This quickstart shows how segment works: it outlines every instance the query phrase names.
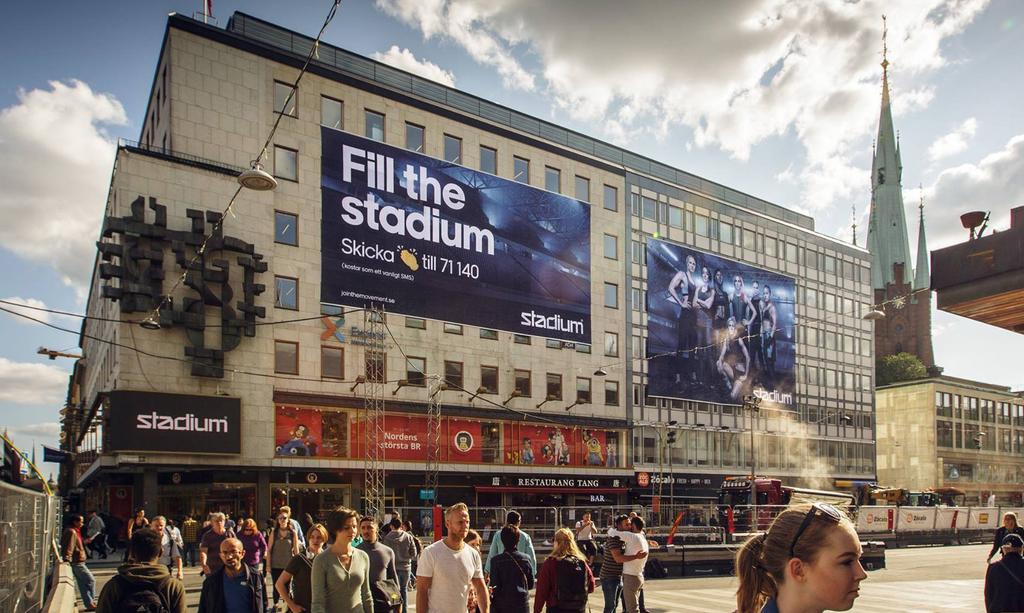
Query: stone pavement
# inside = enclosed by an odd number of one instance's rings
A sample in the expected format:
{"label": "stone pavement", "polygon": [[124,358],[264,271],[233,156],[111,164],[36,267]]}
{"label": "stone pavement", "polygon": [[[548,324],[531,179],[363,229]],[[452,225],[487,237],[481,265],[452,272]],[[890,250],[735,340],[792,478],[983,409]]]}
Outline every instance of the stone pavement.
{"label": "stone pavement", "polygon": [[[891,550],[887,552],[887,569],[871,572],[861,587],[861,593],[852,610],[856,613],[929,613],[951,612],[972,613],[984,611],[983,588],[985,567],[984,558],[990,548],[987,544],[966,546],[928,547]],[[735,609],[735,579],[728,577],[708,578],[678,578],[649,581],[645,593],[647,608],[653,613],[697,612],[704,613],[721,613]],[[195,568],[186,568],[186,587],[190,612],[196,610],[202,579]],[[101,562],[91,566],[100,587],[116,572],[116,563]],[[599,585],[590,600],[590,609],[595,613],[602,610],[603,602]]]}

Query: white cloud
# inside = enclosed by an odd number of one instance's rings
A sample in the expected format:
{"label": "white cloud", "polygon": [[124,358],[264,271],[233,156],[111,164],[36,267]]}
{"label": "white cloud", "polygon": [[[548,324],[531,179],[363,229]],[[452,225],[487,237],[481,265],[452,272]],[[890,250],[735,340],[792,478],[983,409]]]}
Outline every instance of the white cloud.
{"label": "white cloud", "polygon": [[51,265],[65,282],[81,292],[87,284],[94,259],[95,247],[108,190],[115,148],[114,139],[104,132],[103,125],[124,125],[127,120],[123,105],[110,95],[93,92],[87,84],[74,80],[67,83],[51,81],[47,90],[18,91],[18,103],[0,111],[0,183],[5,186],[0,195],[0,215],[5,220],[0,226],[0,245],[25,259]]}
{"label": "white cloud", "polygon": [[580,0],[377,0],[378,8],[420,30],[425,38],[454,42],[482,64],[493,66],[511,87],[533,88],[533,82],[522,62],[539,62],[545,93],[554,105],[575,119],[592,124],[606,138],[637,141],[663,137],[669,128],[681,126],[691,130],[697,147],[717,147],[740,160],[747,160],[753,147],[766,140],[795,134],[807,154],[797,178],[803,187],[799,208],[814,211],[863,194],[867,165],[865,139],[877,126],[880,97],[881,13],[889,16],[890,79],[895,113],[927,107],[935,93],[915,81],[946,64],[942,41],[961,32],[987,4],[987,0],[873,0],[843,4],[826,0],[757,0],[689,3],[655,0],[642,4]]}
{"label": "white cloud", "polygon": [[535,78],[523,68],[512,53],[511,45],[516,39],[507,33],[500,35],[493,30],[494,11],[502,8],[496,5],[492,7],[485,2],[449,2],[445,0],[377,0],[378,8],[412,26],[420,28],[425,38],[442,37],[455,41],[478,63],[494,68],[501,76],[506,86],[514,89],[533,90]]}
{"label": "white cloud", "polygon": [[[926,229],[929,249],[934,249],[967,240],[968,235],[959,222],[960,215],[971,210],[991,211],[990,229],[1006,229],[1009,224],[1009,209],[1024,202],[1024,134],[1013,136],[1002,149],[986,156],[976,163],[967,163],[942,170],[933,185],[924,187]],[[904,191],[905,200],[916,218],[917,190]]]}
{"label": "white cloud", "polygon": [[58,438],[60,431],[60,425],[56,422],[45,422],[12,427],[11,431],[16,434],[26,437],[37,437]]}
{"label": "white cloud", "polygon": [[24,405],[62,405],[66,397],[69,373],[55,366],[46,364],[14,362],[0,356],[0,402]]}
{"label": "white cloud", "polygon": [[372,58],[387,64],[448,86],[454,87],[455,79],[452,73],[427,60],[418,60],[412,52],[405,48],[400,48],[396,45],[392,45],[385,53],[375,52]]}
{"label": "white cloud", "polygon": [[[31,308],[26,308],[15,306],[8,304],[0,304],[4,308],[49,323],[51,320],[51,314]],[[2,299],[7,302],[11,302],[30,307],[43,308],[47,308],[46,304],[40,300],[32,298],[25,299],[20,297],[7,297]],[[2,314],[19,323],[36,325],[27,319],[4,312],[0,311]]]}
{"label": "white cloud", "polygon": [[937,161],[960,153],[967,149],[969,140],[975,135],[977,128],[977,120],[973,117],[969,117],[959,126],[951,132],[936,139],[928,148],[928,156],[931,161]]}

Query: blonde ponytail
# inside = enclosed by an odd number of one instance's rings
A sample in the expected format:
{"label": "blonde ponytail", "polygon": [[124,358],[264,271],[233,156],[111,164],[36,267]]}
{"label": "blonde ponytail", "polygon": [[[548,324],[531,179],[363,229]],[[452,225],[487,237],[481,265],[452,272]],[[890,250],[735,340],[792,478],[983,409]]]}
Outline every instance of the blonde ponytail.
{"label": "blonde ponytail", "polygon": [[753,536],[745,542],[736,555],[735,564],[735,571],[739,581],[739,586],[737,590],[737,613],[759,613],[767,598],[775,596],[777,589],[775,580],[762,565],[764,546],[767,533]]}

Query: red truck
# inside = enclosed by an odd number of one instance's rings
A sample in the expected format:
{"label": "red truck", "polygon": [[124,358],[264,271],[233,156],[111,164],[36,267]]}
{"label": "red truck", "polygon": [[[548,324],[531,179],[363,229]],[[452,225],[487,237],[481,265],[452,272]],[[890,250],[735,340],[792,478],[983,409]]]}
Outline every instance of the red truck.
{"label": "red truck", "polygon": [[[784,485],[780,479],[765,477],[756,477],[754,486],[757,493],[756,505],[757,511],[756,530],[766,530],[782,508],[792,505],[817,502],[826,502],[848,510],[855,505],[854,495],[848,493],[795,487]],[[718,508],[720,523],[730,532],[749,532],[755,524],[752,520],[754,506],[751,502],[751,484],[749,476],[725,477],[720,488],[718,496]]]}

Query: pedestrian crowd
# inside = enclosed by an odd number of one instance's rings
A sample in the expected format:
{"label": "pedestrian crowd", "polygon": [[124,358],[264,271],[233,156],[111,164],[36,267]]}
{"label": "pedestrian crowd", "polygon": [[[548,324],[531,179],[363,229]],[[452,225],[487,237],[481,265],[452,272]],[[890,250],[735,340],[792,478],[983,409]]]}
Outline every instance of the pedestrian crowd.
{"label": "pedestrian crowd", "polygon": [[[404,613],[412,597],[418,613],[582,613],[589,610],[588,601],[600,581],[605,612],[645,613],[644,588],[650,546],[643,519],[635,514],[616,516],[601,548],[595,541],[600,532],[586,512],[573,529],[560,528],[551,536],[552,551],[539,566],[531,535],[522,529],[520,513],[510,511],[502,528],[487,525],[484,533],[492,538],[485,557],[483,537],[470,527],[470,508],[459,502],[444,511],[446,537],[424,547],[412,532],[412,524],[393,514],[383,525],[342,506],[330,512],[322,525],[306,514],[304,530],[285,505],[263,531],[251,517],[235,522],[222,513],[211,513],[204,523],[188,516],[179,526],[161,515],[148,520],[142,510],[128,523],[125,561],[99,594],[85,560],[93,554],[105,559],[113,553],[104,520],[96,513],[69,516],[61,540],[61,554],[70,563],[86,610],[107,613],[126,611],[185,613],[184,566],[199,566],[204,577],[198,608],[199,613],[267,613],[280,610],[295,613]],[[776,517],[767,531],[749,538],[737,552],[735,565],[738,584],[735,613],[774,613],[840,611],[851,609],[866,575],[861,564],[862,547],[849,516],[831,505],[818,503],[787,508]],[[1024,532],[1014,513],[1006,513],[986,562],[1000,551],[1003,558],[987,567],[984,592],[987,613],[1024,611]]]}
{"label": "pedestrian crowd", "polygon": [[462,502],[444,510],[446,537],[425,547],[412,533],[412,523],[392,514],[384,524],[340,506],[318,524],[307,514],[304,528],[292,517],[290,508],[283,506],[263,531],[251,517],[234,521],[223,513],[211,513],[204,522],[188,516],[179,525],[163,516],[148,518],[142,509],[126,524],[128,538],[123,564],[99,594],[85,560],[93,554],[104,560],[114,552],[104,518],[96,513],[69,516],[62,540],[63,555],[72,565],[85,610],[112,613],[123,611],[185,612],[184,568],[197,566],[204,578],[198,608],[199,613],[266,613],[272,611],[308,612],[403,613],[413,597],[418,612],[457,613],[541,613],[579,613],[587,610],[588,598],[598,585],[592,566],[604,559],[599,578],[607,601],[604,611],[616,611],[619,601],[627,613],[642,612],[643,565],[649,548],[640,517],[622,515],[608,531],[609,546],[600,551],[596,544],[597,529],[587,512],[572,530],[563,528],[551,535],[552,553],[539,565],[531,536],[521,528],[521,514],[511,511],[503,528],[486,530],[491,539],[487,553],[482,535],[471,529],[469,508]]}

